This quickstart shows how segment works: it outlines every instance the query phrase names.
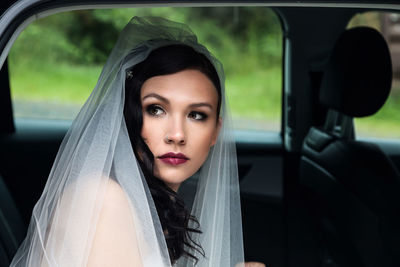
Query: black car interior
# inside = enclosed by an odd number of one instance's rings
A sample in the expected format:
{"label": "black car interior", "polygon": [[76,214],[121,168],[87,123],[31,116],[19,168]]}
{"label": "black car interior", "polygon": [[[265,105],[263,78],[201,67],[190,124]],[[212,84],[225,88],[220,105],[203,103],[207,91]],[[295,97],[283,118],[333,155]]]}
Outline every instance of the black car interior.
{"label": "black car interior", "polygon": [[354,140],[352,117],[369,116],[382,107],[390,92],[392,67],[388,47],[383,37],[375,30],[365,27],[360,27],[345,31],[339,38],[332,52],[322,80],[320,92],[320,103],[329,109],[324,127],[320,129],[312,127],[304,141],[300,166],[300,182],[305,186],[311,212],[314,217],[312,221],[320,231],[321,253],[321,257],[330,257],[340,266],[399,266],[398,255],[400,246],[396,244],[400,237],[395,230],[399,222],[400,207],[396,203],[400,203],[400,176],[390,158],[375,144]]}
{"label": "black car interior", "polygon": [[4,182],[2,177],[0,175],[0,266],[8,266],[24,237],[26,230],[21,217],[12,197],[10,194],[8,189]]}
{"label": "black car interior", "polygon": [[[326,6],[302,6],[294,1],[287,6],[275,4],[273,10],[281,17],[284,34],[284,64],[282,68],[284,74],[282,108],[282,129],[280,133],[262,143],[238,142],[237,147],[241,194],[245,255],[246,261],[262,261],[269,267],[333,267],[358,266],[363,267],[400,266],[399,254],[400,250],[400,179],[400,143],[361,142],[357,140],[352,121],[353,117],[368,116],[380,109],[389,94],[392,74],[390,57],[386,43],[376,31],[366,28],[346,30],[346,25],[354,14],[375,9],[370,5],[366,8]],[[20,119],[13,118],[8,69],[6,61],[0,72],[0,176],[0,266],[8,266],[28,227],[32,210],[43,189],[59,146],[69,126],[68,122]],[[25,8],[8,25],[6,33],[0,36],[0,50],[4,49],[10,35],[22,21],[36,13],[54,8],[82,5],[115,4],[111,1],[55,1],[40,1],[36,4]],[[8,0],[0,5],[2,13],[15,1]],[[360,72],[345,71],[352,68]],[[177,4],[189,1],[172,1]]]}

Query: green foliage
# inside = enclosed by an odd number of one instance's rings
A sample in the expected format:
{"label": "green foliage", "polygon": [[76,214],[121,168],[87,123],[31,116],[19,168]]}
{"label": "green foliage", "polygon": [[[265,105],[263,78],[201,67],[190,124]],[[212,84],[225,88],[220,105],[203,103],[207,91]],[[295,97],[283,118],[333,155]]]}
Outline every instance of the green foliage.
{"label": "green foliage", "polygon": [[[17,55],[32,53],[30,44],[35,42],[36,46],[32,49],[39,54],[48,51],[49,60],[67,60],[75,64],[103,64],[115,43],[120,31],[133,16],[159,16],[189,24],[200,40],[218,56],[231,55],[250,55],[251,65],[255,63],[252,59],[256,59],[257,65],[268,66],[280,64],[282,52],[282,38],[280,22],[275,14],[268,8],[233,7],[229,8],[223,7],[209,8],[169,8],[152,8],[83,10],[53,15],[39,20],[28,27],[21,35],[14,50]],[[230,61],[225,64],[231,66]]]}
{"label": "green foliage", "polygon": [[39,20],[29,26],[18,38],[9,56],[12,92],[14,99],[43,101],[61,103],[71,103],[82,104],[94,86],[102,66],[115,43],[120,31],[133,16],[160,16],[172,20],[188,24],[198,37],[199,41],[205,45],[213,54],[223,62],[226,74],[226,83],[227,93],[235,117],[280,121],[282,78],[281,68],[282,56],[282,32],[280,22],[272,9],[244,7],[239,8],[219,7],[210,8],[164,7],[162,8],[139,8],[84,10],[57,14]]}
{"label": "green foliage", "polygon": [[[16,41],[10,53],[9,58],[12,92],[13,99],[17,101],[36,101],[41,105],[48,102],[61,103],[70,103],[76,106],[81,105],[94,87],[102,67],[116,40],[120,31],[133,16],[160,16],[172,20],[188,24],[196,34],[200,42],[206,45],[213,54],[223,62],[226,75],[226,90],[234,117],[247,121],[252,120],[272,122],[278,129],[281,116],[282,67],[282,31],[280,21],[272,9],[255,7],[164,7],[162,8],[132,8],[85,10],[57,14],[38,20],[27,27]],[[376,114],[369,118],[356,120],[356,130],[359,135],[400,137],[400,89],[396,84],[386,105]],[[360,25],[368,25],[380,29],[380,15],[376,12],[369,12],[358,15],[349,23],[349,27]]]}
{"label": "green foliage", "polygon": [[78,47],[77,47],[71,43],[63,31],[58,30],[56,25],[52,24],[51,20],[44,26],[40,23],[34,23],[24,30],[15,43],[10,53],[10,57],[14,61],[21,62],[18,64],[25,64],[27,60],[31,63],[36,64],[36,63],[41,65],[45,62],[68,61],[72,62],[80,59],[81,53]]}

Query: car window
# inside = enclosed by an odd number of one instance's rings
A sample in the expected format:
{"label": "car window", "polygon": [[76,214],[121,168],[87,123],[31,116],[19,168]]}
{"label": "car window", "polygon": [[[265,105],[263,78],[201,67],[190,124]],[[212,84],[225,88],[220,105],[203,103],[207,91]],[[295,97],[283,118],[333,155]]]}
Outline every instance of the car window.
{"label": "car window", "polygon": [[13,45],[8,59],[11,90],[15,118],[39,118],[72,120],[76,115],[94,87],[102,67],[122,28],[134,15],[143,16],[160,16],[188,24],[196,34],[200,42],[206,45],[216,57],[223,62],[226,74],[226,89],[231,108],[236,129],[274,131],[280,131],[281,125],[282,61],[282,30],[279,18],[269,7],[192,7],[188,8],[166,7],[157,8],[138,8],[83,10],[54,14],[36,21],[29,25],[21,34]]}
{"label": "car window", "polygon": [[396,13],[382,12],[367,12],[358,14],[352,18],[348,25],[348,28],[359,26],[368,26],[374,28],[382,33],[389,46],[392,60],[393,74],[392,88],[388,99],[382,108],[374,115],[364,118],[357,118],[354,120],[355,124],[355,128],[357,136],[364,137],[371,137],[400,139],[400,61],[398,60],[400,56],[400,14]]}

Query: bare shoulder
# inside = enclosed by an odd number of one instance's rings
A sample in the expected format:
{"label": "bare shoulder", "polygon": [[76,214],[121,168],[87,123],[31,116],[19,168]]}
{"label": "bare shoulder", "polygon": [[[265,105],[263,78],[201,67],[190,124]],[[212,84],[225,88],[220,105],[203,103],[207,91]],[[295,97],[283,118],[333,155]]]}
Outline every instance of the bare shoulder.
{"label": "bare shoulder", "polygon": [[103,212],[111,212],[117,215],[124,216],[124,218],[127,214],[131,214],[131,209],[127,195],[121,186],[116,181],[112,179],[108,179],[105,190],[104,197],[102,205]]}
{"label": "bare shoulder", "polygon": [[114,179],[108,179],[104,189],[104,197],[102,201],[98,220],[96,226],[96,231],[93,240],[87,266],[142,266],[137,240],[133,212],[128,198],[122,187]]}
{"label": "bare shoulder", "polygon": [[127,202],[127,196],[125,192],[122,188],[121,185],[114,180],[110,178],[109,178],[107,182],[105,194],[105,198],[111,201],[116,202],[123,203]]}
{"label": "bare shoulder", "polygon": [[46,248],[55,251],[54,258],[55,262],[73,262],[68,266],[78,266],[74,263],[85,256],[88,260],[87,267],[124,266],[142,266],[138,246],[134,221],[134,215],[129,199],[121,186],[115,181],[108,177],[93,178],[84,176],[82,180],[72,183],[65,187],[57,203],[47,235]]}
{"label": "bare shoulder", "polygon": [[[59,229],[65,229],[71,217],[78,223],[93,224],[97,223],[92,219],[98,218],[97,222],[110,224],[118,218],[126,220],[132,220],[133,213],[128,197],[120,185],[114,180],[108,177],[104,177],[93,179],[85,177],[80,181],[75,182],[66,187],[59,200],[55,215],[54,216],[58,218],[57,223]],[[92,214],[98,214],[98,216],[92,217]]]}
{"label": "bare shoulder", "polygon": [[88,201],[93,200],[99,201],[104,202],[102,201],[108,200],[104,203],[110,203],[110,204],[118,202],[120,204],[126,202],[127,204],[127,198],[125,193],[121,186],[113,179],[107,176],[103,176],[99,179],[97,176],[96,178],[88,176],[89,177],[84,177],[79,181],[74,182],[67,186],[64,191],[62,197],[62,202],[69,202],[75,198],[79,200],[84,205],[84,200]]}

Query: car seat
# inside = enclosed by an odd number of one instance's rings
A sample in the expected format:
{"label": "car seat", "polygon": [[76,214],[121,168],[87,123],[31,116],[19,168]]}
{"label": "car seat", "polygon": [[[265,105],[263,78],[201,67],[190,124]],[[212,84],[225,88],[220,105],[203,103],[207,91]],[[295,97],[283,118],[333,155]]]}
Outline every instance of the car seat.
{"label": "car seat", "polygon": [[5,267],[10,265],[12,259],[23,239],[25,235],[26,230],[20,215],[12,198],[1,176],[0,177],[0,267]]}
{"label": "car seat", "polygon": [[369,116],[375,113],[382,107],[390,92],[392,77],[392,66],[388,46],[380,33],[373,29],[365,27],[358,27],[344,31],[334,46],[321,82],[319,102],[328,109],[325,125],[321,128],[312,127],[304,140],[300,160],[300,183],[304,191],[304,196],[310,209],[315,230],[318,234],[321,249],[319,254],[321,266],[383,267],[400,266],[400,184],[400,176],[390,159],[374,144],[354,140],[353,118]]}

